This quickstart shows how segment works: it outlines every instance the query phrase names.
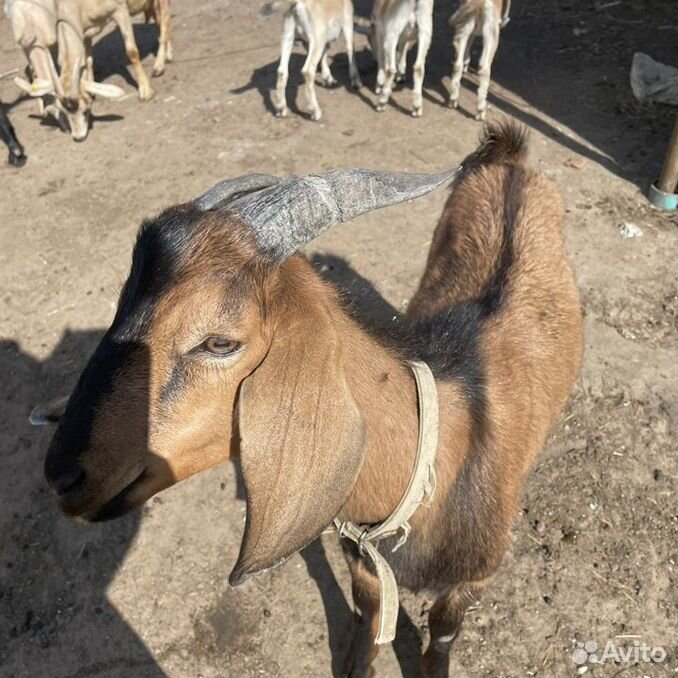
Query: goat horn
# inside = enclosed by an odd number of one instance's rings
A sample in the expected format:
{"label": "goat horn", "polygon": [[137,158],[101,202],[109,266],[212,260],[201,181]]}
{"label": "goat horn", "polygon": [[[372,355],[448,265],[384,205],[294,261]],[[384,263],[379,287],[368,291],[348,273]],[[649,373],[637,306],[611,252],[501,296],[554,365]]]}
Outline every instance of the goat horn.
{"label": "goat horn", "polygon": [[250,193],[279,184],[283,180],[278,177],[266,174],[251,174],[232,179],[223,180],[202,194],[194,200],[194,204],[202,211],[216,209],[223,206],[229,202],[239,198],[246,194]]}
{"label": "goat horn", "polygon": [[443,185],[454,177],[458,169],[432,174],[389,173],[359,169],[349,169],[331,172],[323,175],[310,175],[300,179],[291,178],[249,194],[238,197],[228,204],[220,203],[220,207],[234,211],[249,224],[260,247],[277,260],[284,260],[334,224],[346,222],[362,214],[422,196]]}

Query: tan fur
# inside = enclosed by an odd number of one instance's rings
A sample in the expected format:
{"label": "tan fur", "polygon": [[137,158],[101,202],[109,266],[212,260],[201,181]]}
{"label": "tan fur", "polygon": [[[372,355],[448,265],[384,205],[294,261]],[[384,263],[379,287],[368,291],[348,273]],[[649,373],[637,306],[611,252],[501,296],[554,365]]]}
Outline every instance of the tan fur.
{"label": "tan fur", "polygon": [[277,83],[272,98],[277,117],[285,117],[288,113],[286,98],[289,60],[295,38],[301,38],[307,45],[308,55],[302,70],[304,78],[306,95],[312,120],[317,121],[321,119],[322,113],[315,91],[315,79],[319,64],[326,87],[337,84],[330,72],[326,51],[328,45],[342,33],[346,44],[351,84],[355,89],[362,86],[355,60],[353,48],[353,5],[351,0],[291,0],[283,3],[269,3],[268,10],[270,14],[284,7],[285,11],[281,43],[281,55],[277,75]]}
{"label": "tan fur", "polygon": [[[89,519],[123,489],[124,508],[133,508],[164,487],[238,454],[241,458],[248,508],[247,527],[232,582],[276,565],[313,538],[336,516],[361,524],[385,520],[403,495],[414,463],[419,425],[414,380],[399,351],[376,339],[347,314],[335,289],[321,280],[308,262],[298,254],[277,266],[259,257],[249,228],[232,215],[213,213],[201,217],[184,251],[177,280],[158,300],[144,345],[116,374],[115,385],[97,411],[88,448],[79,455],[88,481],[71,496],[60,496],[63,509]],[[409,322],[425,319],[459,302],[481,299],[495,272],[504,270],[500,303],[478,324],[477,359],[484,374],[482,419],[470,405],[463,380],[449,375],[439,379],[440,431],[436,465],[437,489],[432,505],[413,514],[411,538],[396,554],[384,549],[402,586],[431,589],[439,597],[430,614],[431,642],[423,658],[424,675],[446,675],[448,654],[469,603],[483,589],[499,565],[506,548],[526,474],[562,408],[579,369],[582,345],[581,314],[576,286],[565,255],[562,231],[563,210],[558,191],[549,181],[522,167],[522,137],[511,127],[490,130],[480,150],[468,158],[438,222],[423,280],[408,309]],[[377,583],[351,544],[345,544],[356,602],[363,614],[347,665],[352,677],[371,675],[379,600]],[[227,358],[215,358],[193,349],[211,335],[238,341],[242,349]],[[63,418],[77,417],[78,391],[74,393]],[[58,430],[47,460],[61,454]]]}
{"label": "tan fur", "polygon": [[510,7],[510,0],[460,0],[460,5],[449,21],[455,32],[453,41],[454,57],[450,89],[449,105],[456,109],[458,102],[462,74],[469,68],[471,48],[475,37],[482,37],[483,48],[478,67],[479,86],[476,119],[485,121],[487,106],[487,96],[491,74],[491,67],[499,42],[500,30],[504,21],[508,21],[508,14]]}
{"label": "tan fur", "polygon": [[372,12],[372,30],[370,38],[371,46],[378,65],[376,92],[379,96],[375,110],[383,112],[390,99],[394,82],[405,78],[408,51],[417,43],[417,53],[413,70],[413,97],[411,114],[415,117],[421,117],[423,109],[422,89],[425,73],[426,58],[431,44],[433,25],[433,0],[375,0]]}
{"label": "tan fur", "polygon": [[[139,100],[148,101],[155,95],[142,65],[134,35],[131,16],[144,12],[147,20],[152,17],[157,21],[160,30],[158,50],[153,68],[153,76],[163,75],[166,62],[172,60],[172,49],[170,41],[170,19],[169,0],[59,0],[57,29],[59,48],[59,60],[62,86],[69,101],[62,102],[67,114],[74,138],[81,140],[87,136],[89,112],[92,104],[92,98],[79,84],[83,69],[87,67],[89,79],[93,79],[91,56],[92,41],[111,21],[115,22],[120,30],[129,59],[137,81]],[[80,71],[75,71],[79,59]],[[78,82],[73,82],[74,76]]]}

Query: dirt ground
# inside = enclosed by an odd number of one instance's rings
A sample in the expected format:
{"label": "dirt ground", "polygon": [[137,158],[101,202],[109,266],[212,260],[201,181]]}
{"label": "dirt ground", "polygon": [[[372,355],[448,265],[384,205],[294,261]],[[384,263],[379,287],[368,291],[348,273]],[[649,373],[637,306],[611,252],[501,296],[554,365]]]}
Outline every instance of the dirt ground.
{"label": "dirt ground", "polygon": [[[409,117],[410,85],[396,93],[393,106],[380,115],[373,110],[374,65],[363,36],[357,37],[358,62],[367,86],[357,94],[347,90],[347,61],[338,45],[333,66],[340,88],[319,90],[324,120],[315,124],[300,113],[300,46],[292,59],[290,97],[298,102],[288,120],[274,119],[269,109],[278,55],[279,17],[262,22],[255,2],[173,0],[174,62],[154,85],[158,94],[148,105],[137,102],[117,33],[108,34],[95,47],[97,76],[130,92],[121,102],[97,101],[91,136],[83,145],[36,119],[34,102],[17,98],[10,80],[0,81],[0,93],[30,159],[21,171],[0,167],[0,675],[4,678],[114,678],[329,675],[337,670],[347,643],[351,610],[347,575],[335,538],[327,536],[279,569],[231,590],[226,579],[237,554],[245,511],[232,465],[224,465],[162,493],[140,511],[114,523],[85,527],[58,516],[41,472],[50,431],[29,427],[27,413],[39,401],[68,392],[112,315],[139,221],[168,205],[191,198],[220,178],[256,171],[287,174],[354,166],[426,172],[453,166],[475,145],[479,129],[473,118],[475,75],[466,79],[458,112],[444,107],[444,79],[449,73],[451,35],[445,24],[453,3],[437,1],[434,45],[429,55],[423,119]],[[624,2],[516,1],[495,62],[491,99],[493,113],[511,116],[531,127],[531,165],[557,182],[565,196],[567,240],[585,307],[586,352],[582,373],[569,406],[528,480],[512,546],[494,582],[469,614],[451,657],[451,676],[574,676],[578,668],[571,656],[579,641],[633,648],[634,641],[666,649],[665,662],[588,664],[588,676],[673,676],[676,671],[676,220],[651,209],[642,194],[657,173],[676,111],[635,103],[627,86],[631,57],[639,49],[664,62],[676,62],[677,27],[674,2],[629,0]],[[401,309],[418,281],[433,227],[445,196],[439,192],[419,201],[362,217],[323,236],[308,249],[320,268],[354,292],[368,293],[367,279],[390,304]],[[415,676],[429,600],[405,595],[396,644],[383,650],[376,665],[381,676]],[[0,72],[24,64],[4,18],[0,22]],[[150,72],[156,29],[139,25],[136,32]],[[643,237],[625,240],[617,227],[626,221],[641,226]]]}

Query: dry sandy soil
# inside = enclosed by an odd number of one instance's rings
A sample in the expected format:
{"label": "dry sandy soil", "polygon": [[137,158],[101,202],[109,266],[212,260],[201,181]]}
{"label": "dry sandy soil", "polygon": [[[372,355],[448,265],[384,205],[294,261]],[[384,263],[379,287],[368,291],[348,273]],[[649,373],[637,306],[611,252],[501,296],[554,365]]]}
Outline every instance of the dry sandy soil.
{"label": "dry sandy soil", "polygon": [[[142,510],[114,523],[85,527],[58,516],[41,472],[50,431],[30,428],[26,417],[34,404],[68,391],[111,318],[139,221],[169,204],[189,199],[220,178],[258,170],[286,175],[353,165],[425,172],[453,166],[474,147],[479,129],[473,118],[475,75],[466,80],[459,112],[444,108],[443,87],[450,65],[449,2],[437,3],[435,41],[429,57],[423,120],[409,118],[409,83],[383,115],[373,111],[374,66],[363,37],[358,37],[359,63],[367,86],[358,95],[347,90],[347,63],[339,45],[333,65],[341,87],[318,92],[326,117],[318,124],[305,118],[299,83],[302,48],[294,50],[290,96],[298,105],[287,120],[274,119],[269,109],[276,68],[279,19],[258,20],[256,3],[233,0],[194,2],[175,0],[172,6],[175,61],[155,84],[158,96],[148,105],[137,102],[117,32],[104,36],[94,50],[98,78],[122,85],[130,95],[120,102],[97,101],[91,137],[82,145],[34,117],[34,102],[18,99],[10,80],[0,82],[0,93],[30,158],[24,170],[0,168],[0,398],[0,674],[5,678],[114,678],[331,675],[345,650],[350,616],[347,576],[335,539],[327,536],[278,570],[231,590],[226,579],[237,553],[244,513],[233,466],[224,465],[164,492]],[[493,75],[492,113],[509,115],[531,127],[531,165],[558,183],[565,197],[567,241],[585,307],[586,351],[582,373],[568,408],[529,478],[509,554],[482,601],[469,614],[450,661],[452,676],[573,676],[578,670],[570,655],[578,642],[613,640],[623,648],[638,641],[667,650],[664,663],[590,664],[587,676],[673,676],[676,670],[676,408],[676,221],[650,208],[642,195],[658,170],[675,111],[634,103],[627,82],[632,53],[642,49],[665,63],[676,59],[675,2],[514,2],[513,20],[503,35]],[[327,274],[383,311],[376,292],[401,309],[421,274],[430,235],[445,196],[441,193],[362,218],[322,236],[308,251]],[[404,598],[397,643],[382,651],[376,665],[381,676],[415,675],[429,601],[408,595]],[[5,19],[0,21],[0,71],[23,65]],[[155,27],[137,26],[137,33],[149,72],[156,36]],[[644,230],[641,238],[622,239],[618,225],[633,221]]]}

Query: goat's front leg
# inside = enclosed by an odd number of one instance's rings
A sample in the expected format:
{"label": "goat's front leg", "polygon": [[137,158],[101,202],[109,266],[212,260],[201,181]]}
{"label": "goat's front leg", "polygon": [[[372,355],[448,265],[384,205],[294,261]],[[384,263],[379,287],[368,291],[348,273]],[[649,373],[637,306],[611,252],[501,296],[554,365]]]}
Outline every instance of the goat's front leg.
{"label": "goat's front leg", "polygon": [[489,87],[491,75],[491,68],[495,53],[498,46],[499,36],[499,24],[495,22],[483,29],[483,47],[480,59],[478,73],[479,79],[476,120],[485,121],[487,106],[487,95]]}
{"label": "goat's front leg", "polygon": [[286,101],[286,89],[288,78],[289,62],[294,42],[295,32],[295,20],[293,15],[290,14],[285,16],[283,24],[283,29],[281,41],[281,54],[280,61],[277,72],[277,78],[276,89],[272,96],[272,100],[275,111],[276,117],[285,117],[288,112]]}
{"label": "goat's front leg", "polygon": [[159,44],[152,72],[152,77],[158,77],[164,73],[166,61],[171,61],[172,57],[170,43],[170,10],[168,0],[154,0],[154,11],[157,23],[159,27]]}
{"label": "goat's front leg", "polygon": [[467,609],[480,595],[487,584],[487,580],[476,582],[467,582],[456,586],[436,600],[429,613],[430,643],[422,658],[422,673],[425,678],[447,678],[449,670],[449,654],[452,646],[458,634]]}
{"label": "goat's front leg", "polygon": [[375,673],[372,664],[378,653],[380,647],[374,643],[378,632],[380,602],[379,581],[376,575],[372,574],[360,557],[355,544],[342,539],[342,545],[351,575],[353,601],[356,608],[352,641],[345,662],[343,675],[347,678],[371,678]]}
{"label": "goat's front leg", "polygon": [[315,88],[315,76],[325,48],[324,42],[318,40],[313,36],[309,42],[309,50],[302,72],[305,82],[306,95],[312,120],[318,121],[322,118],[322,113],[317,98]]}
{"label": "goat's front leg", "polygon": [[412,116],[419,117],[422,115],[423,103],[422,92],[425,73],[425,67],[427,55],[430,47],[432,36],[432,2],[424,2],[420,0],[417,6],[418,46],[417,51],[417,55],[413,71],[413,99]]}
{"label": "goat's front leg", "polygon": [[153,98],[154,92],[151,87],[150,82],[141,64],[138,48],[135,41],[131,19],[126,4],[123,4],[122,8],[113,15],[113,19],[120,29],[123,38],[127,56],[131,63],[137,80],[139,99],[144,102],[149,101]]}

